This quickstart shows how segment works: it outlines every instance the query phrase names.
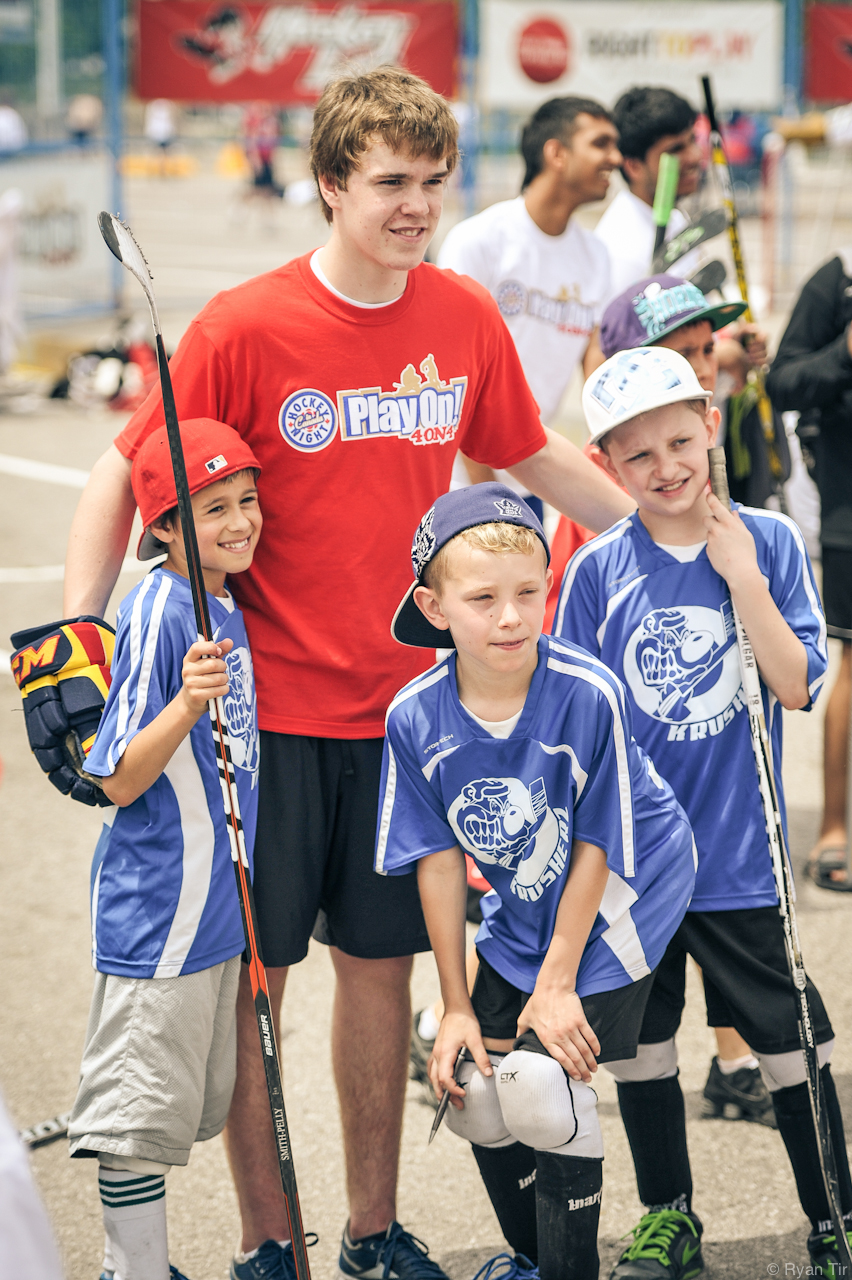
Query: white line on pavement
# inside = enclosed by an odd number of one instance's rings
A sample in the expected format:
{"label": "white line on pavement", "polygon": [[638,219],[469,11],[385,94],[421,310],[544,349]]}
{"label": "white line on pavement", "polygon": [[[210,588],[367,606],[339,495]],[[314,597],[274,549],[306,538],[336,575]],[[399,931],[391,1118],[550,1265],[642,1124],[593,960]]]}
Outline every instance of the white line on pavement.
{"label": "white line on pavement", "polygon": [[[64,564],[42,566],[7,568],[0,567],[0,584],[19,584],[63,581],[65,569]],[[141,576],[146,571],[144,566],[134,557],[127,557],[123,562],[120,570],[122,574],[138,571]]]}
{"label": "white line on pavement", "polygon": [[51,464],[12,455],[0,454],[0,472],[12,475],[80,489],[84,488],[89,476],[88,472],[80,469]]}

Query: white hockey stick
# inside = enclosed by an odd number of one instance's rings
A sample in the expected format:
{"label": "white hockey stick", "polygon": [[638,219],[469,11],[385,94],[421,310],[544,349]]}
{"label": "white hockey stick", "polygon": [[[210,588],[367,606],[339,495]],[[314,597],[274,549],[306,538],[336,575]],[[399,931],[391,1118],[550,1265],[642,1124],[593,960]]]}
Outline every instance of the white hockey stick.
{"label": "white hockey stick", "polygon": [[[809,1097],[821,1168],[839,1255],[844,1264],[844,1273],[852,1276],[852,1255],[840,1205],[837,1170],[824,1096],[807,988],[807,980],[798,933],[792,872],[784,834],[774,777],[771,742],[765,719],[759,672],[752,648],[733,600],[732,607],[742,674],[742,682],[758,778],[758,782],[784,935],[786,953],[797,1006],[799,1037],[805,1064]],[[728,486],[724,447],[709,449],[711,490],[730,511],[731,504]]]}

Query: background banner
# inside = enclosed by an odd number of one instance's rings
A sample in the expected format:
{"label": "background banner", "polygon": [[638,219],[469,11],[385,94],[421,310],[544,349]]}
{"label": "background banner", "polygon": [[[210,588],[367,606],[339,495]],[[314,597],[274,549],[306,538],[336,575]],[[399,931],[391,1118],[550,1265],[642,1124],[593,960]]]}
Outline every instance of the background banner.
{"label": "background banner", "polygon": [[783,24],[782,5],[775,0],[719,0],[713,3],[592,3],[557,0],[534,5],[525,0],[482,0],[483,48],[481,90],[485,106],[533,108],[550,96],[570,94],[593,97],[610,106],[624,90],[638,84],[664,84],[699,105],[701,74],[711,74],[718,106],[774,110],[780,106]]}
{"label": "background banner", "polygon": [[813,4],[806,8],[808,37],[806,48],[805,79],[805,96],[814,103],[849,103],[852,99],[852,8],[825,4]]}
{"label": "background banner", "polygon": [[328,80],[349,61],[366,68],[387,62],[399,63],[426,79],[436,90],[450,97],[456,96],[458,45],[456,4],[442,0],[365,0],[358,4],[319,0],[308,3],[211,3],[207,0],[139,0],[139,34],[136,85],[140,97],[194,102],[264,100],[282,105],[315,104]]}

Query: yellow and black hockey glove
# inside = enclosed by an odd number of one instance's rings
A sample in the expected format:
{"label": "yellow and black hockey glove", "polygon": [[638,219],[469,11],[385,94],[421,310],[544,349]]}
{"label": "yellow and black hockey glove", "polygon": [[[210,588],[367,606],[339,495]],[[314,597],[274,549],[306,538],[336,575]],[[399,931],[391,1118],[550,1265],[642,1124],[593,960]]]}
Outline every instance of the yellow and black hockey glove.
{"label": "yellow and black hockey glove", "polygon": [[94,740],[110,686],[115,633],[111,626],[98,617],[82,616],[13,633],[11,669],[21,693],[29,742],[40,766],[58,790],[87,805],[110,806],[99,779],[85,772],[85,761]]}

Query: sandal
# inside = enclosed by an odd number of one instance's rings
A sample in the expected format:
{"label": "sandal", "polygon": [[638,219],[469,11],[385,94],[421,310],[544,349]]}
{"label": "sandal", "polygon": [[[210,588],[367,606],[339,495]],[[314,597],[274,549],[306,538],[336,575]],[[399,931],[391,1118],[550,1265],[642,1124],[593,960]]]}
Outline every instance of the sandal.
{"label": "sandal", "polygon": [[848,872],[847,851],[845,846],[826,846],[812,854],[805,865],[805,873],[820,888],[838,892],[852,892],[852,883],[848,878],[841,880],[833,879],[831,873],[838,871]]}

